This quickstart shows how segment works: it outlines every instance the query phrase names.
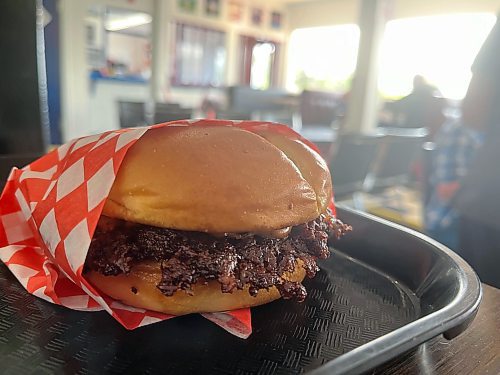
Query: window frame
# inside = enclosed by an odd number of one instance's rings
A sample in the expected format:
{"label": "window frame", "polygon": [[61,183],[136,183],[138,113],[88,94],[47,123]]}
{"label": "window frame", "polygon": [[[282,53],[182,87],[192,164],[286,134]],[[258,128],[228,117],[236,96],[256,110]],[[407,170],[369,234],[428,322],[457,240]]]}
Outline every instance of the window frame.
{"label": "window frame", "polygon": [[179,56],[179,45],[183,42],[182,33],[179,32],[181,27],[185,27],[198,30],[199,31],[218,33],[222,36],[224,49],[226,55],[224,71],[227,71],[228,60],[227,59],[228,52],[227,47],[228,35],[225,29],[214,27],[209,27],[189,22],[180,21],[173,21],[174,37],[174,42],[172,45],[172,55],[173,57],[171,65],[170,83],[172,87],[187,88],[225,88],[227,85],[227,78],[225,75],[222,77],[220,86],[209,83],[198,82],[190,83],[183,83],[179,72],[179,66],[182,65],[182,56]]}
{"label": "window frame", "polygon": [[260,38],[250,35],[240,34],[239,38],[240,48],[239,58],[240,64],[239,83],[249,87],[251,86],[251,79],[252,57],[253,49],[257,44],[270,43],[275,46],[275,50],[271,64],[269,85],[268,89],[271,89],[279,87],[280,78],[279,75],[279,67],[281,56],[281,50],[282,46],[281,43],[275,40],[267,38]]}

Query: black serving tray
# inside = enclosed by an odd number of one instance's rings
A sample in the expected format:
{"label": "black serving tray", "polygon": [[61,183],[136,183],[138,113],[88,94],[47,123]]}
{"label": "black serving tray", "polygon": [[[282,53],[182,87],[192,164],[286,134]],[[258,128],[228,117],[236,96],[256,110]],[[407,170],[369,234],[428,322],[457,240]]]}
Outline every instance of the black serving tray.
{"label": "black serving tray", "polygon": [[338,207],[339,217],[354,227],[354,231],[333,244],[335,255],[320,264],[322,269],[314,279],[306,281],[309,296],[303,304],[282,300],[252,309],[254,333],[246,340],[234,337],[198,315],[185,316],[131,331],[125,330],[105,312],[78,312],[48,303],[27,294],[4,265],[0,265],[0,368],[2,374],[47,373],[96,374],[106,373],[239,374],[282,374],[310,372],[314,374],[346,374],[361,373],[401,354],[440,334],[451,339],[466,329],[476,314],[481,297],[481,288],[477,276],[463,260],[443,246],[418,233],[375,217],[358,213],[346,208]]}

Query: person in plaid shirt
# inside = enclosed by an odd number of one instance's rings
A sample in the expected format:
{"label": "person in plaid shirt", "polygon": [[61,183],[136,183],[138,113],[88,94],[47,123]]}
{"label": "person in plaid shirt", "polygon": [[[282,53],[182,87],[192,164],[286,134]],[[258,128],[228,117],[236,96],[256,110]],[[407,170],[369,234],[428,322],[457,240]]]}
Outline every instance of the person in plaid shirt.
{"label": "person in plaid shirt", "polygon": [[460,179],[464,177],[477,150],[482,145],[484,138],[483,132],[465,125],[463,120],[445,123],[436,138],[436,153],[430,178],[431,194],[425,210],[425,224],[427,233],[432,237],[452,249],[457,248],[459,238],[458,231],[458,213],[452,206],[453,198],[460,185]]}
{"label": "person in plaid shirt", "polygon": [[500,288],[500,201],[499,197],[500,187],[500,170],[499,166],[500,154],[500,12],[497,16],[497,21],[480,50],[471,69],[473,74],[469,88],[474,86],[475,98],[468,101],[468,108],[464,113],[472,114],[474,124],[483,128],[486,132],[484,144],[475,156],[466,177],[461,181],[460,188],[454,199],[454,207],[459,213],[460,220],[459,227],[460,238],[459,242],[460,254],[476,271],[482,282]]}

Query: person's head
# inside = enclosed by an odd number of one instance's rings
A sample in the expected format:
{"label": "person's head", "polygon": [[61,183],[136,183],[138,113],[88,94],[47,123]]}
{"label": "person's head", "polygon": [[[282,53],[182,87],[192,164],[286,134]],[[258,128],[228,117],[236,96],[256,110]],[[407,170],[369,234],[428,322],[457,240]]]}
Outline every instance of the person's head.
{"label": "person's head", "polygon": [[427,86],[427,82],[425,78],[421,75],[415,75],[413,79],[413,90],[417,90],[423,87]]}

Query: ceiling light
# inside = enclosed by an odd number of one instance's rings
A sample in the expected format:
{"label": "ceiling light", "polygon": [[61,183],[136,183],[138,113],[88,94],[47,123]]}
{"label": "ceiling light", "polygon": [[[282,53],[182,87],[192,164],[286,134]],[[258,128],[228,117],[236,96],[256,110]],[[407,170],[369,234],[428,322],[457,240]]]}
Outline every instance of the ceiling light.
{"label": "ceiling light", "polygon": [[108,20],[106,23],[105,28],[110,31],[115,31],[122,30],[151,23],[152,21],[152,16],[148,14],[142,13],[138,13],[140,14],[135,14],[128,16],[112,19]]}

